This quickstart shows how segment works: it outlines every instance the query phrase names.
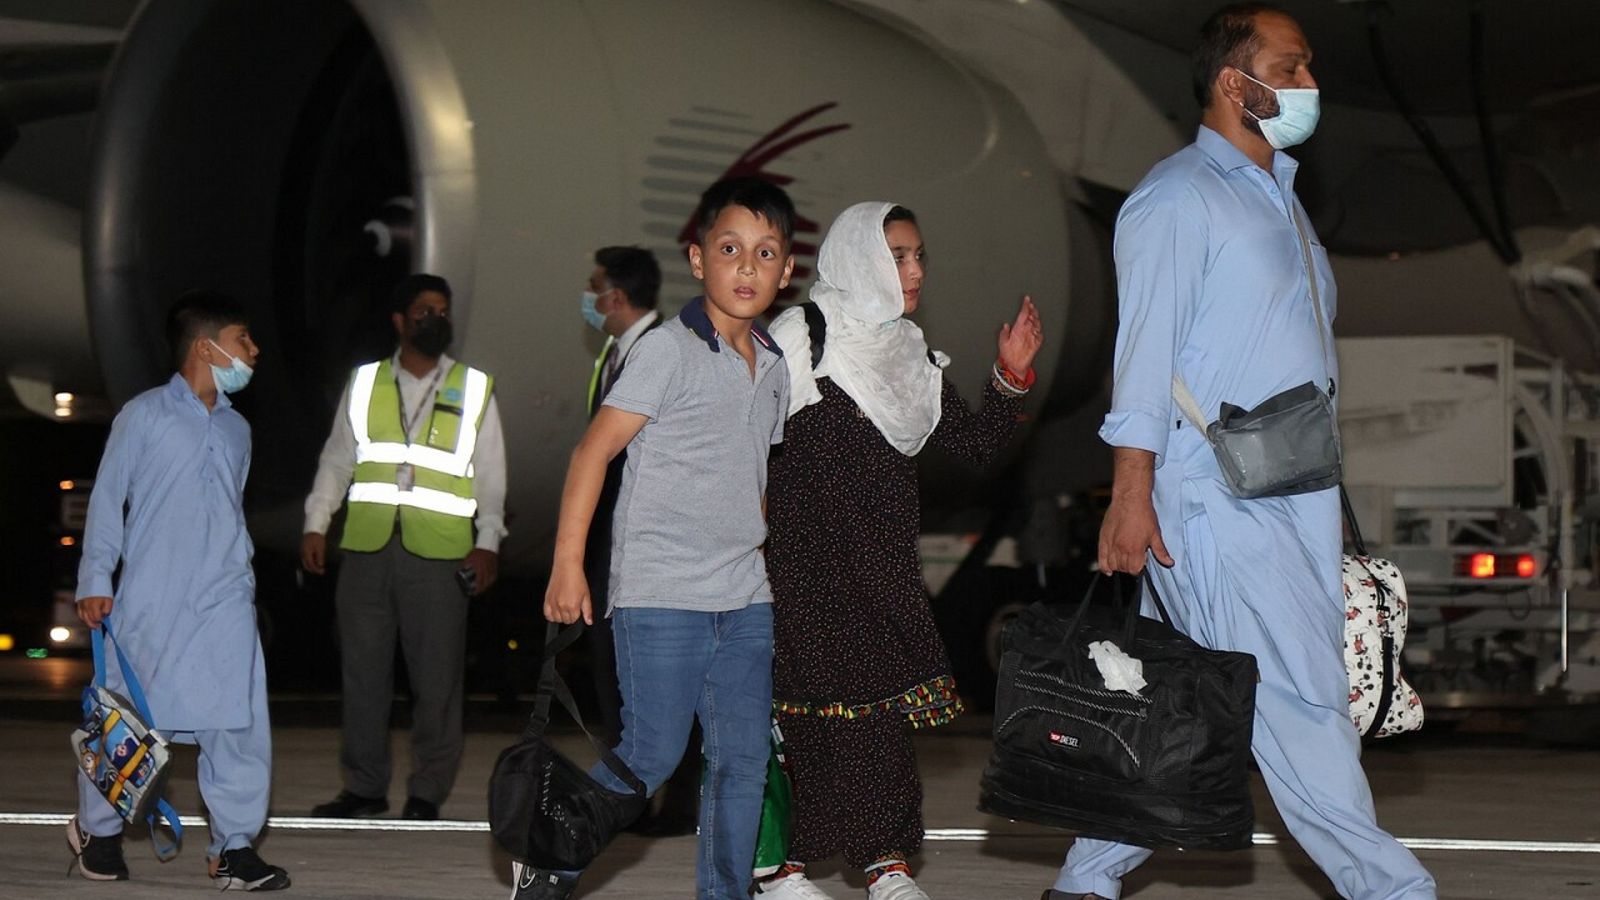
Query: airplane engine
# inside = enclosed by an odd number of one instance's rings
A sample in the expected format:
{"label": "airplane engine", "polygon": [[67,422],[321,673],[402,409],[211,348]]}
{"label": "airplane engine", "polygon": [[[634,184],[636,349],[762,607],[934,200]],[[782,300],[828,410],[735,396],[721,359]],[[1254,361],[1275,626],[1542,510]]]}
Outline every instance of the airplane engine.
{"label": "airplane engine", "polygon": [[682,252],[697,194],[724,174],[762,174],[787,185],[801,211],[794,298],[802,299],[823,233],[836,212],[861,199],[891,199],[917,211],[929,250],[929,283],[919,319],[934,346],[951,353],[953,382],[973,398],[994,356],[994,336],[1025,291],[1038,300],[1048,325],[1037,393],[1060,406],[1099,386],[1108,318],[1103,295],[1072,305],[1074,238],[1084,255],[1086,220],[1070,203],[1040,136],[1008,94],[921,41],[847,8],[820,0],[763,4],[715,0],[676,2],[377,0],[150,0],[138,13],[112,66],[97,125],[83,243],[89,316],[98,361],[115,402],[158,382],[168,364],[160,330],[166,304],[190,286],[218,286],[250,302],[263,358],[255,383],[239,400],[255,424],[254,529],[263,542],[292,542],[319,448],[349,367],[393,346],[385,292],[406,271],[439,272],[455,285],[456,355],[495,373],[511,461],[509,562],[529,564],[549,545],[566,456],[585,424],[584,393],[600,338],[577,316],[578,298],[598,246],[633,243],[654,249],[664,265],[663,309],[670,313],[698,292]]}

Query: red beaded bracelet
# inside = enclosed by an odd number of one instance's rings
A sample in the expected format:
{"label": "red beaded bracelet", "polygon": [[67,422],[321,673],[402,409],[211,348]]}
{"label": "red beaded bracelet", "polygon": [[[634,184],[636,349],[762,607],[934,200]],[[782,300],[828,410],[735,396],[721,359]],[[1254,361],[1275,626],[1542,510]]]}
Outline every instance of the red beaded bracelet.
{"label": "red beaded bracelet", "polygon": [[1036,372],[1031,365],[1024,376],[1019,376],[1007,367],[1004,363],[997,360],[995,366],[996,372],[1008,386],[1019,393],[1024,393],[1031,389],[1036,381]]}

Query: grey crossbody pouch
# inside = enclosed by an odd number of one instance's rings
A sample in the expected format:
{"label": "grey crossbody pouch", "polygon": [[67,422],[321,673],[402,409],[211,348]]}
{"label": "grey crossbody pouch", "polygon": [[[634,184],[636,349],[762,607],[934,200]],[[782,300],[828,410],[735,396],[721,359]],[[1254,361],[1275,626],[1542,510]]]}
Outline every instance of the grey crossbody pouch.
{"label": "grey crossbody pouch", "polygon": [[[1208,424],[1195,398],[1176,371],[1172,380],[1172,397],[1192,425],[1201,431],[1212,448],[1222,473],[1233,494],[1244,499],[1299,494],[1337,486],[1342,479],[1342,455],[1330,381],[1328,393],[1309,382],[1273,395],[1249,411],[1225,402],[1221,404],[1219,419]],[[1295,222],[1302,248],[1318,330],[1326,359],[1327,326],[1322,310],[1308,238],[1296,212]]]}

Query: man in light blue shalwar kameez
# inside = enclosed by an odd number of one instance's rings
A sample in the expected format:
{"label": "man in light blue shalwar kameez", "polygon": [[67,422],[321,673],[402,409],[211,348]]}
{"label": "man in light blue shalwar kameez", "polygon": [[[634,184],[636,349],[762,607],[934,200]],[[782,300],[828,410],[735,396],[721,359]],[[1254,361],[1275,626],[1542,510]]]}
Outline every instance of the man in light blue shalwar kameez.
{"label": "man in light blue shalwar kameez", "polygon": [[[1344,897],[1359,900],[1434,900],[1435,883],[1410,852],[1376,824],[1372,796],[1359,760],[1359,738],[1350,718],[1342,642],[1344,611],[1337,490],[1242,501],[1229,492],[1209,444],[1172,401],[1172,377],[1179,374],[1211,421],[1224,401],[1248,410],[1281,391],[1311,382],[1325,389],[1337,376],[1330,328],[1336,300],[1331,268],[1292,190],[1297,162],[1278,150],[1308,137],[1318,115],[1308,46],[1295,21],[1273,10],[1230,6],[1207,21],[1196,56],[1197,94],[1205,111],[1197,141],[1157,165],[1128,198],[1118,218],[1115,241],[1120,313],[1113,406],[1100,432],[1116,456],[1113,497],[1100,538],[1101,569],[1137,573],[1153,558],[1154,579],[1177,626],[1207,647],[1250,652],[1260,669],[1252,750],[1275,803],[1291,833]],[[1079,838],[1046,900],[1120,896],[1121,878],[1151,855],[1147,848]],[[1318,321],[1295,217],[1304,222],[1324,316]]]}
{"label": "man in light blue shalwar kameez", "polygon": [[[169,333],[180,370],[164,385],[138,395],[116,416],[91,494],[77,589],[79,615],[92,629],[109,620],[118,649],[145,691],[155,728],[178,742],[199,744],[198,781],[209,815],[211,838],[207,851],[212,878],[223,888],[258,890],[288,887],[287,873],[262,861],[251,846],[266,821],[270,789],[271,745],[263,659],[256,624],[252,546],[242,513],[242,495],[251,459],[250,427],[226,396],[247,384],[257,355],[242,310],[220,294],[201,292],[182,297],[170,316]],[[94,881],[128,878],[119,843],[124,821],[80,771],[78,814],[67,831],[81,874]],[[121,672],[107,646],[107,684],[126,696]],[[122,566],[113,597],[113,572]]]}

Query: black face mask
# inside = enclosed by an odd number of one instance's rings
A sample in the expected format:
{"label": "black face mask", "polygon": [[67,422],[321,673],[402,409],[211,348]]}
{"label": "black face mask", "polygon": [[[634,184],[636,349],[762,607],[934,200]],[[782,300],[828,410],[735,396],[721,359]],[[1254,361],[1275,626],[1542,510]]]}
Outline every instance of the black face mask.
{"label": "black face mask", "polygon": [[409,330],[410,342],[418,351],[429,357],[438,358],[450,344],[452,339],[452,327],[450,319],[435,315],[412,321]]}

